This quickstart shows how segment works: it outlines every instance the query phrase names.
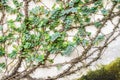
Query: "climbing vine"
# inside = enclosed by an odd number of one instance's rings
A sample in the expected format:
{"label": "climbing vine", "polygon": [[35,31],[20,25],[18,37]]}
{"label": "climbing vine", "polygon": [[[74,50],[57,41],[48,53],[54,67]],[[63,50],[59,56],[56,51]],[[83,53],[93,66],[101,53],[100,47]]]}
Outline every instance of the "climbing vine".
{"label": "climbing vine", "polygon": [[[105,0],[113,5],[110,6],[110,8],[106,8],[108,4],[104,4],[104,0],[65,0],[67,1],[61,0],[56,0],[56,1],[52,8],[47,7],[42,1],[43,0],[0,0],[0,15],[1,13],[0,20],[0,58],[4,58],[5,60],[6,61],[0,63],[0,69],[4,74],[1,80],[18,80],[24,78],[29,78],[34,80],[36,80],[29,75],[29,74],[33,73],[37,68],[45,68],[57,66],[63,66],[69,64],[68,68],[59,74],[52,77],[47,78],[46,80],[53,80],[67,76],[72,74],[84,68],[88,67],[93,63],[99,59],[104,52],[104,51],[110,43],[116,39],[120,34],[119,30],[120,16],[120,0]],[[75,58],[70,60],[69,62],[65,62],[56,64],[54,64],[54,59],[60,54],[61,56],[65,56],[69,57],[73,51],[77,49],[78,45],[82,47],[83,51],[80,55]],[[105,35],[102,31],[102,29],[106,27],[109,20],[113,25],[114,26],[113,30],[109,33]],[[94,26],[95,30],[96,28],[95,34],[87,30],[87,27],[91,27],[89,26]],[[26,66],[24,70],[25,71],[19,71],[19,69],[23,64],[21,63],[26,62]],[[96,20],[94,19],[95,15],[101,15],[101,17]],[[30,8],[30,3],[37,5],[32,8]],[[113,23],[113,19],[117,17],[117,23]],[[90,58],[90,62],[85,62],[85,61]],[[74,33],[72,36],[68,33],[70,32]],[[76,68],[76,64],[82,64]],[[11,68],[8,68],[13,64],[15,65]],[[49,57],[53,54],[54,58]],[[97,56],[92,56],[97,53]],[[49,65],[46,63],[50,62],[50,64]],[[71,37],[71,40],[68,39]],[[8,17],[12,16],[12,18]]]}

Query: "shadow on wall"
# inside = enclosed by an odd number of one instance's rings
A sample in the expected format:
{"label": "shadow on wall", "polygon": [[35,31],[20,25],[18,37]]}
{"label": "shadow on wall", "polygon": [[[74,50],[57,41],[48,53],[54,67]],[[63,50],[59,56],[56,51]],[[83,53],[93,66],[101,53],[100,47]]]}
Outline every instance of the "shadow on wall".
{"label": "shadow on wall", "polygon": [[85,75],[78,79],[76,80],[120,80],[120,58],[117,59],[109,64],[107,65],[101,66],[103,67],[99,69],[94,71],[89,71],[87,75]]}

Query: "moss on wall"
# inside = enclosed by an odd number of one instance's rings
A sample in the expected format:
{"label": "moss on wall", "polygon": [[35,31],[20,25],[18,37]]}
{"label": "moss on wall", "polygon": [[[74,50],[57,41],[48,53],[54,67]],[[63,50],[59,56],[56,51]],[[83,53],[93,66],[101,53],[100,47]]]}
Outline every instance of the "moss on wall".
{"label": "moss on wall", "polygon": [[84,75],[80,78],[76,80],[120,80],[120,58],[117,59],[109,64],[107,65],[105,65],[101,68],[97,70],[93,71],[89,71],[87,75]]}

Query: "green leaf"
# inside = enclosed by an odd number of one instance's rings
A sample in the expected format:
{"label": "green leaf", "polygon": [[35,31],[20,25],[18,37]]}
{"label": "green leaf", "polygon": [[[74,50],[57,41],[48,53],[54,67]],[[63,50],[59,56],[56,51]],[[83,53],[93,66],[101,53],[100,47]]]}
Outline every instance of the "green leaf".
{"label": "green leaf", "polygon": [[4,48],[0,46],[0,57],[5,55],[5,51]]}
{"label": "green leaf", "polygon": [[56,26],[57,27],[59,25],[59,21],[57,20],[53,22],[51,22],[50,26],[50,30],[54,30]]}
{"label": "green leaf", "polygon": [[79,45],[81,41],[81,39],[77,36],[76,35],[73,39],[77,45]]}
{"label": "green leaf", "polygon": [[0,63],[0,72],[4,72],[2,71],[5,69],[6,65],[4,62],[2,63]]}
{"label": "green leaf", "polygon": [[19,6],[19,4],[18,0],[13,0],[14,5],[17,7]]}
{"label": "green leaf", "polygon": [[36,58],[34,54],[30,53],[29,54],[25,54],[24,57],[28,57],[26,59],[27,62],[30,62],[33,61],[31,62],[35,61],[35,57]]}
{"label": "green leaf", "polygon": [[1,2],[5,4],[6,2],[7,4],[8,0],[1,0]]}
{"label": "green leaf", "polygon": [[6,41],[7,39],[7,37],[5,36],[0,36],[0,43],[2,43]]}
{"label": "green leaf", "polygon": [[23,16],[23,14],[21,13],[19,13],[16,18],[16,21],[21,21],[21,20]]}
{"label": "green leaf", "polygon": [[32,45],[32,43],[26,42],[24,46],[25,49],[27,49],[31,47]]}
{"label": "green leaf", "polygon": [[89,41],[85,39],[83,39],[82,42],[83,46],[87,46],[89,43]]}
{"label": "green leaf", "polygon": [[63,55],[67,55],[68,56],[73,52],[74,48],[72,45],[69,45],[65,50],[64,52],[63,50]]}
{"label": "green leaf", "polygon": [[89,23],[90,22],[90,18],[85,18],[85,22]]}
{"label": "green leaf", "polygon": [[108,12],[105,8],[101,10],[102,14],[104,15],[108,15]]}
{"label": "green leaf", "polygon": [[13,20],[12,19],[7,22],[8,26],[12,29],[15,29],[15,25]]}
{"label": "green leaf", "polygon": [[52,59],[48,59],[48,60],[50,63],[54,63],[54,60]]}
{"label": "green leaf", "polygon": [[43,19],[39,22],[38,27],[47,27],[45,26],[48,21],[48,19]]}
{"label": "green leaf", "polygon": [[73,7],[74,6],[74,2],[72,1],[69,2],[69,7]]}
{"label": "green leaf", "polygon": [[101,41],[104,39],[104,35],[100,35],[95,39]]}
{"label": "green leaf", "polygon": [[4,52],[0,50],[0,56],[4,56],[5,53]]}
{"label": "green leaf", "polygon": [[91,35],[91,32],[89,32],[85,33],[89,36]]}
{"label": "green leaf", "polygon": [[116,3],[116,2],[120,3],[120,0],[111,0]]}
{"label": "green leaf", "polygon": [[87,3],[91,0],[85,0],[86,4]]}
{"label": "green leaf", "polygon": [[5,63],[0,63],[0,68],[3,68],[1,69],[5,68],[6,64],[5,66]]}
{"label": "green leaf", "polygon": [[[40,18],[36,17],[33,17],[32,22],[31,20],[32,24],[37,25],[40,23]],[[45,21],[44,22],[45,24]],[[42,25],[43,25],[43,24],[42,23]]]}
{"label": "green leaf", "polygon": [[55,41],[59,36],[60,38],[60,34],[61,33],[58,32],[54,33],[51,37],[51,41]]}
{"label": "green leaf", "polygon": [[17,9],[15,9],[7,5],[6,7],[6,11],[11,14],[13,14],[17,13]]}
{"label": "green leaf", "polygon": [[53,54],[57,52],[58,51],[56,47],[54,47],[54,46],[49,49],[49,50],[51,54]]}
{"label": "green leaf", "polygon": [[44,55],[45,54],[39,54],[41,55],[37,55],[36,59],[35,57],[36,62],[43,62],[45,58]]}
{"label": "green leaf", "polygon": [[35,15],[39,14],[41,12],[41,8],[38,6],[37,6],[31,10],[31,13]]}
{"label": "green leaf", "polygon": [[9,54],[7,55],[11,58],[15,58],[17,54],[17,52],[18,51],[14,50]]}
{"label": "green leaf", "polygon": [[99,43],[105,39],[104,35],[100,35],[93,41],[97,46],[98,44]]}
{"label": "green leaf", "polygon": [[96,28],[100,28],[102,24],[99,22],[95,22],[94,24]]}
{"label": "green leaf", "polygon": [[94,4],[96,6],[103,7],[103,1],[101,0],[97,0],[99,1],[95,1]]}

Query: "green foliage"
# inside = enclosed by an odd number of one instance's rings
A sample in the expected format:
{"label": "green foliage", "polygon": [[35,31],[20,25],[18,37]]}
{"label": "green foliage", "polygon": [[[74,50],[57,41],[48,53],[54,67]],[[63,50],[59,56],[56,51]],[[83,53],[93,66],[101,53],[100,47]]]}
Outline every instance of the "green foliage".
{"label": "green foliage", "polygon": [[60,38],[60,33],[58,32],[56,33],[51,36],[51,40],[52,42],[55,41],[59,36]]}
{"label": "green foliage", "polygon": [[79,79],[77,80],[119,80],[120,78],[120,58],[117,59],[109,64],[110,65],[106,65],[99,69],[94,71],[90,71],[86,74],[88,75],[84,75]]}
{"label": "green foliage", "polygon": [[95,22],[94,24],[96,28],[97,28],[101,27],[101,23],[99,22]]}
{"label": "green foliage", "polygon": [[[109,12],[110,11],[104,8],[103,7],[103,0],[98,0],[91,4],[94,4],[90,6],[84,5],[87,4],[92,0],[71,0],[64,5],[62,1],[61,0],[57,0],[57,4],[59,4],[59,6],[56,6],[56,4],[51,8],[53,9],[49,9],[43,6],[38,5],[34,7],[31,9],[28,8],[28,11],[26,11],[28,15],[26,18],[25,11],[26,10],[22,8],[25,8],[24,2],[25,1],[21,2],[17,0],[2,0],[2,2],[0,2],[0,7],[1,5],[5,8],[4,9],[8,16],[11,15],[15,15],[17,16],[16,19],[11,19],[5,22],[7,25],[8,30],[5,35],[0,36],[0,45],[8,45],[13,47],[14,48],[12,52],[10,53],[6,51],[5,50],[3,47],[0,47],[0,56],[4,56],[6,54],[9,58],[13,59],[19,56],[22,57],[24,57],[25,60],[29,62],[33,61],[34,62],[40,62],[44,63],[44,56],[45,56],[47,52],[52,54],[61,53],[62,56],[69,56],[74,50],[76,46],[82,45],[83,47],[87,47],[90,43],[91,41],[87,38],[91,36],[91,33],[86,31],[86,29],[85,25],[90,23],[92,22],[91,15],[92,15],[101,11],[101,13],[105,16],[107,16]],[[68,39],[69,37],[68,32],[72,30],[73,30],[74,26],[77,27],[77,29],[75,33],[77,33],[71,37],[73,37],[73,41],[69,41]],[[94,45],[104,40],[104,36],[102,35],[100,35],[93,41]],[[97,22],[97,21],[93,23],[96,28],[99,29],[101,26],[102,28],[102,22]],[[4,24],[2,25],[0,25],[0,31],[1,33],[4,28]],[[10,1],[14,4],[11,6],[11,4],[10,6],[8,1]],[[41,0],[35,0],[35,4],[40,1]],[[113,0],[113,2],[119,2],[119,0]],[[21,54],[22,55],[18,54],[21,50],[22,51]],[[13,46],[14,42],[18,44]],[[48,60],[52,63],[53,61],[50,59]],[[16,24],[19,23],[19,25]],[[60,30],[59,28],[60,26]],[[52,31],[52,35],[51,33]]]}
{"label": "green foliage", "polygon": [[0,7],[5,6],[7,5],[7,1],[9,0],[1,0],[0,3]]}
{"label": "green foliage", "polygon": [[44,55],[43,54],[41,55],[37,55],[35,59],[37,62],[41,62],[44,63]]}
{"label": "green foliage", "polygon": [[11,58],[15,58],[17,54],[17,52],[18,51],[14,50],[9,54],[7,55]]}
{"label": "green foliage", "polygon": [[0,36],[0,43],[2,43],[6,41],[6,36]]}
{"label": "green foliage", "polygon": [[72,51],[74,50],[74,46],[70,45],[69,44],[63,53],[63,55],[65,55],[69,56]]}
{"label": "green foliage", "polygon": [[18,0],[13,0],[13,2],[17,9],[19,9],[23,4],[23,2],[19,2]]}
{"label": "green foliage", "polygon": [[0,63],[0,68],[5,68],[5,63]]}
{"label": "green foliage", "polygon": [[0,47],[0,57],[5,55],[5,51],[3,47],[1,45]]}
{"label": "green foliage", "polygon": [[0,63],[0,73],[6,66],[6,64],[4,63]]}
{"label": "green foliage", "polygon": [[120,3],[120,0],[111,0],[116,3],[116,2]]}
{"label": "green foliage", "polygon": [[104,15],[108,15],[108,12],[105,8],[101,10],[102,14]]}
{"label": "green foliage", "polygon": [[98,45],[99,43],[105,39],[104,35],[98,35],[94,41],[93,40],[94,44]]}
{"label": "green foliage", "polygon": [[16,19],[16,21],[19,21],[17,22],[21,21],[21,20],[23,16],[23,14],[22,13],[18,13]]}

